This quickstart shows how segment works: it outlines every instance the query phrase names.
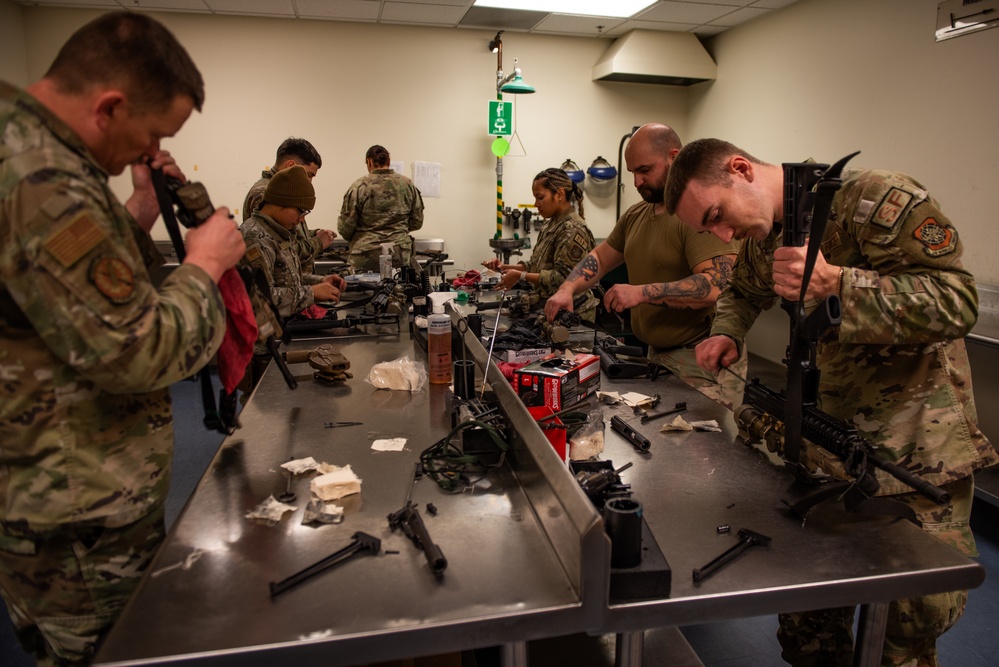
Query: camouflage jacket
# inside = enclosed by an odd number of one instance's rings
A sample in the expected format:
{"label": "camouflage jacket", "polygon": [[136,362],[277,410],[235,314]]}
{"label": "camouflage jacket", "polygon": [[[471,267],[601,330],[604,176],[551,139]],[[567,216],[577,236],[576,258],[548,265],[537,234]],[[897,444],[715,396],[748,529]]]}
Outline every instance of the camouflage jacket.
{"label": "camouflage jacket", "polygon": [[191,375],[208,363],[222,342],[226,312],[216,285],[203,270],[190,264],[178,267],[158,290],[151,284],[149,270],[162,260],[146,232],[141,229],[108,187],[108,177],[75,133],[28,94],[0,82],[0,362],[0,524],[4,533],[34,535],[73,521],[118,527],[138,520],[167,495],[173,443],[169,385]]}
{"label": "camouflage jacket", "polygon": [[245,258],[250,264],[264,272],[271,290],[273,301],[282,317],[288,317],[314,304],[314,298],[311,285],[321,283],[322,277],[314,274],[303,274],[294,231],[285,229],[271,218],[258,211],[240,226],[247,247]]}
{"label": "camouflage jacket", "polygon": [[344,196],[338,223],[338,234],[350,244],[350,254],[359,254],[379,249],[379,243],[394,241],[396,247],[413,249],[409,233],[422,228],[424,206],[421,194],[410,178],[386,168],[375,170],[354,182]]}
{"label": "camouflage jacket", "polygon": [[[539,274],[538,292],[542,299],[547,299],[555,293],[575,266],[595,247],[594,237],[583,219],[573,210],[563,216],[547,220],[540,229],[531,257],[524,263],[528,272]],[[588,301],[575,310],[582,313],[594,310],[598,302],[589,291],[585,293]]]}
{"label": "camouflage jacket", "polygon": [[[869,170],[846,170],[842,189],[836,194],[821,249],[828,264],[845,267],[842,285],[842,323],[820,340],[817,363],[821,371],[820,406],[825,412],[851,423],[889,459],[937,485],[957,480],[997,461],[997,453],[978,427],[969,363],[963,338],[977,320],[978,298],[973,276],[961,264],[962,246],[956,230],[923,186],[904,174]],[[777,299],[772,289],[771,264],[774,250],[782,243],[777,224],[765,242],[745,241],[729,284],[719,300],[711,334],[725,334],[741,341],[761,310],[772,306]],[[909,487],[878,471],[882,495],[909,492]]]}
{"label": "camouflage jacket", "polygon": [[[307,273],[314,273],[315,259],[323,250],[322,242],[313,230],[310,230],[304,218],[295,229],[303,271]],[[242,221],[248,220],[256,209],[263,203],[263,198],[268,182],[274,174],[273,169],[266,169],[261,174],[261,178],[250,188],[243,202]]]}

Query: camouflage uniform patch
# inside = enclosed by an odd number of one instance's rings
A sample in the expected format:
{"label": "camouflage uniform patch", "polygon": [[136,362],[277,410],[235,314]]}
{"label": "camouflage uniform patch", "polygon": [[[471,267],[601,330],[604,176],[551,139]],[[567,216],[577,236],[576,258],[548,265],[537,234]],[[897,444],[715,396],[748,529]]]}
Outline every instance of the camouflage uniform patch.
{"label": "camouflage uniform patch", "polygon": [[871,219],[871,223],[886,228],[891,229],[900,218],[913,199],[913,195],[899,188],[893,187],[886,195]]}
{"label": "camouflage uniform patch", "polygon": [[938,257],[953,252],[957,250],[956,235],[952,227],[942,225],[930,216],[914,230],[914,235],[925,247],[925,252],[932,257]]}
{"label": "camouflage uniform patch", "polygon": [[89,276],[90,280],[101,294],[116,304],[126,304],[137,296],[137,289],[135,277],[130,266],[119,258],[114,256],[100,255],[92,260]]}
{"label": "camouflage uniform patch", "polygon": [[66,268],[72,267],[75,263],[105,240],[106,235],[90,218],[86,212],[82,212],[47,238],[43,246],[50,253]]}

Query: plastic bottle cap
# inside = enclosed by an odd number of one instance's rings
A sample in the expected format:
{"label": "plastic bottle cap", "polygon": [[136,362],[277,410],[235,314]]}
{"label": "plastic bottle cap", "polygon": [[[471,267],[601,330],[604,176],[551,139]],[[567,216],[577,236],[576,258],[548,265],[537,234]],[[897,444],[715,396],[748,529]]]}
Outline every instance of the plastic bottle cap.
{"label": "plastic bottle cap", "polygon": [[434,292],[428,295],[432,303],[432,314],[444,314],[444,304],[449,301],[453,301],[457,294],[453,292]]}
{"label": "plastic bottle cap", "polygon": [[394,245],[394,242],[387,242],[383,243],[380,243],[381,248],[382,252],[381,255],[386,255],[391,254],[391,251]]}

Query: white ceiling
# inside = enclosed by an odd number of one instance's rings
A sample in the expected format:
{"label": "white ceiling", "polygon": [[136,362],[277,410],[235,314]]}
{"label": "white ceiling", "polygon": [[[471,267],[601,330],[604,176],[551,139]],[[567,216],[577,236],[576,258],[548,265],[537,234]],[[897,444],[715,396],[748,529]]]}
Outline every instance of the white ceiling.
{"label": "white ceiling", "polygon": [[590,17],[577,15],[478,8],[472,7],[473,0],[17,0],[21,5],[34,6],[140,10],[291,18],[309,20],[324,20],[496,30],[580,36],[616,37],[634,29],[692,32],[702,37],[707,37],[791,4],[798,0],[659,0],[652,6],[626,19]]}

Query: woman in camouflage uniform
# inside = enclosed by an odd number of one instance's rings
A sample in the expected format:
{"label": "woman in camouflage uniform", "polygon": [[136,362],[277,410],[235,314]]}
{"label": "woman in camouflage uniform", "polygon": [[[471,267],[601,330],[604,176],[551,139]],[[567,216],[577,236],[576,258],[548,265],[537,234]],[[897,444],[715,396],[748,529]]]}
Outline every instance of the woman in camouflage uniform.
{"label": "woman in camouflage uniform", "polygon": [[[502,264],[498,257],[482,263],[487,268],[503,272],[500,288],[509,289],[522,279],[535,287],[541,299],[546,300],[555,293],[571,271],[595,246],[594,238],[583,218],[582,192],[561,168],[549,168],[536,175],[532,187],[536,207],[545,221],[539,233],[537,243],[530,259],[517,264]],[[598,301],[588,290],[585,302],[574,310],[584,321],[593,322]]]}

